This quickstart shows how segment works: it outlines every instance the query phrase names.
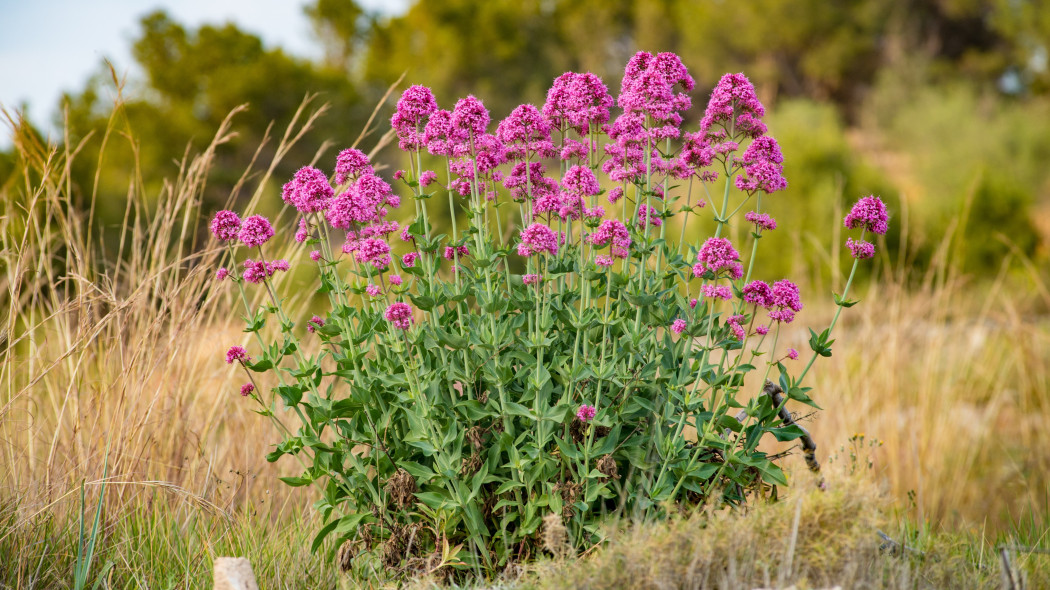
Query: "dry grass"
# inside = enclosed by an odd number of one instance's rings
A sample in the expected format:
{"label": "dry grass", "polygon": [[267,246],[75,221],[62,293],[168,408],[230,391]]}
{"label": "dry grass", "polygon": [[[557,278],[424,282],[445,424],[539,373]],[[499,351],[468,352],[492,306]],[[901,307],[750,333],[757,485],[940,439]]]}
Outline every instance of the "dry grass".
{"label": "dry grass", "polygon": [[[144,195],[138,172],[129,173],[128,202],[119,266],[108,266],[100,256],[91,213],[73,198],[68,170],[79,146],[54,149],[18,133],[15,144],[24,160],[23,174],[0,189],[4,210],[0,222],[0,305],[5,309],[0,334],[0,499],[5,509],[0,545],[20,565],[40,558],[39,533],[55,542],[76,522],[81,482],[87,482],[89,502],[105,476],[106,534],[118,540],[136,526],[153,527],[159,544],[186,532],[190,522],[206,522],[195,542],[172,551],[184,561],[184,583],[199,579],[205,559],[227,550],[255,550],[306,543],[310,521],[289,536],[260,534],[273,524],[299,520],[310,500],[310,489],[284,487],[275,477],[299,467],[288,460],[272,466],[262,459],[277,438],[270,424],[240,402],[237,374],[219,360],[226,346],[247,341],[228,289],[213,289],[212,271],[221,264],[221,252],[200,239],[210,211],[200,211],[200,197],[217,147],[230,138],[229,120],[206,151],[185,161],[180,175],[156,195]],[[951,273],[949,240],[941,262],[927,277],[910,277],[900,262],[884,261],[878,278],[861,292],[864,303],[844,315],[834,357],[817,364],[810,383],[825,410],[809,423],[823,460],[834,454],[833,465],[858,472],[867,484],[847,483],[823,496],[801,495],[805,515],[796,534],[779,530],[770,537],[797,541],[792,565],[784,565],[784,546],[763,547],[755,532],[790,524],[796,500],[754,510],[745,526],[730,518],[713,518],[703,527],[688,519],[673,523],[670,536],[640,528],[582,569],[562,573],[616,585],[615,570],[662,587],[665,576],[682,572],[716,586],[729,579],[767,584],[785,580],[820,585],[856,580],[852,569],[872,562],[871,528],[886,520],[886,506],[875,511],[875,485],[909,518],[994,539],[1025,513],[1046,524],[1050,480],[1050,336],[1044,316],[1050,296],[1023,260],[1004,261],[1002,275],[974,286]],[[242,188],[252,191],[250,211],[266,192],[273,161],[246,172]],[[314,120],[303,108],[276,150],[280,158]],[[810,304],[799,323],[825,325],[833,309]],[[116,544],[107,550],[130,568],[143,549]],[[2,580],[17,587],[30,587],[31,571],[23,566]],[[116,122],[104,141],[131,141]],[[53,579],[68,578],[68,547]],[[802,333],[788,336],[789,344],[806,351]],[[876,439],[882,442],[870,455],[856,450]],[[305,569],[317,567],[315,560],[293,553]],[[885,579],[905,583],[906,567]],[[254,532],[244,529],[249,514]]]}

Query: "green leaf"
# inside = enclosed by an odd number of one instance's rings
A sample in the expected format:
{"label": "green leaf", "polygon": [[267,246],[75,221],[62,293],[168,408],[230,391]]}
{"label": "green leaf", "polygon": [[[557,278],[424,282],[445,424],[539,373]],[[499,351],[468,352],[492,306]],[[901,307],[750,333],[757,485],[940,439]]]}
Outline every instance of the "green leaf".
{"label": "green leaf", "polygon": [[310,478],[306,477],[278,477],[281,481],[292,487],[300,487],[305,486],[311,484],[314,480]]}

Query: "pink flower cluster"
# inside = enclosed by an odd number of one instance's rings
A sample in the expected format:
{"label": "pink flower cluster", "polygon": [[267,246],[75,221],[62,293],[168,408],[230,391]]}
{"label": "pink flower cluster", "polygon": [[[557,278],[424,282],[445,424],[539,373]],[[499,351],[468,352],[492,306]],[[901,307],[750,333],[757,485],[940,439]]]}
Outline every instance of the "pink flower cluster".
{"label": "pink flower cluster", "polygon": [[364,175],[374,174],[374,169],[365,153],[355,148],[348,148],[343,150],[338,154],[335,169],[335,181],[338,186]]}
{"label": "pink flower cluster", "polygon": [[737,177],[735,183],[737,188],[746,192],[752,192],[760,190],[766,193],[772,193],[787,188],[787,183],[783,176],[783,156],[775,139],[769,136],[761,136],[753,140],[743,154],[742,159],[745,174]]}
{"label": "pink flower cluster", "polygon": [[414,85],[405,90],[397,103],[396,112],[390,121],[399,139],[399,148],[404,151],[414,151],[423,147],[422,130],[425,128],[430,115],[438,110],[438,106],[431,90],[425,86]]}
{"label": "pink flower cluster", "polygon": [[596,414],[596,408],[593,406],[584,404],[579,407],[576,415],[578,420],[585,423],[593,420]]}
{"label": "pink flower cluster", "polygon": [[334,190],[329,184],[326,175],[317,168],[306,166],[297,171],[292,180],[285,184],[282,189],[282,199],[302,213],[317,213],[325,210],[334,194]]}
{"label": "pink flower cluster", "polygon": [[313,333],[319,328],[325,326],[325,321],[320,317],[314,314],[308,322],[307,327],[308,332]]}
{"label": "pink flower cluster", "polygon": [[284,272],[288,271],[290,267],[288,261],[281,259],[272,262],[268,262],[261,260],[255,261],[249,258],[244,261],[244,269],[242,273],[242,278],[247,282],[255,284],[261,283],[278,272]]}
{"label": "pink flower cluster", "polygon": [[747,222],[755,225],[757,229],[763,229],[769,231],[775,230],[777,226],[776,221],[768,214],[762,214],[752,211],[745,214],[745,219]]}
{"label": "pink flower cluster", "polygon": [[260,246],[274,236],[274,229],[268,220],[264,217],[260,215],[253,215],[246,218],[242,221],[238,236],[241,242],[250,247],[256,247]]}
{"label": "pink flower cluster", "polygon": [[769,310],[769,317],[774,321],[786,323],[793,321],[795,314],[803,309],[798,286],[789,280],[784,279],[775,282],[771,287],[763,281],[754,281],[745,286],[742,290],[744,301],[764,308]]}
{"label": "pink flower cluster", "polygon": [[[655,55],[645,52],[638,52],[629,61],[626,67],[617,104],[627,113],[641,113],[660,123],[676,128],[681,124],[682,118],[679,113],[688,110],[692,104],[688,94],[694,87],[694,80],[688,73],[687,69],[675,53],[666,52]],[[676,87],[682,90],[676,93]]]}
{"label": "pink flower cluster", "polygon": [[412,309],[408,304],[401,302],[395,302],[389,306],[384,313],[384,318],[392,324],[396,328],[403,330],[408,330],[412,323]]}
{"label": "pink flower cluster", "polygon": [[236,240],[239,234],[241,223],[239,216],[234,212],[227,210],[221,210],[215,214],[210,225],[210,230],[216,239],[222,242],[227,242]]}
{"label": "pink flower cluster", "polygon": [[528,257],[534,254],[546,253],[550,255],[556,255],[559,247],[557,234],[547,226],[539,223],[534,223],[529,226],[520,232],[520,242],[517,247],[517,252],[519,256]]}
{"label": "pink flower cluster", "polygon": [[847,247],[850,251],[852,256],[857,259],[866,259],[874,257],[875,251],[875,247],[873,243],[863,240],[858,240],[854,241],[852,238],[848,238],[846,243]]}
{"label": "pink flower cluster", "polygon": [[226,363],[231,364],[235,362],[245,363],[251,360],[251,358],[247,353],[246,349],[240,346],[231,346],[226,353]]}
{"label": "pink flower cluster", "polygon": [[588,238],[589,242],[596,247],[604,247],[611,244],[611,254],[616,257],[621,258],[627,258],[632,241],[629,232],[621,221],[614,219],[605,219],[598,227]]}
{"label": "pink flower cluster", "polygon": [[603,125],[609,121],[609,110],[614,102],[606,86],[599,77],[591,73],[567,72],[556,78],[548,93],[541,112],[556,127],[563,130],[569,127],[581,135],[587,133],[589,129]]}
{"label": "pink flower cluster", "polygon": [[697,255],[697,263],[693,267],[693,276],[700,277],[706,272],[710,272],[717,277],[721,272],[726,271],[728,277],[734,280],[743,277],[743,268],[739,261],[740,256],[727,238],[712,238],[707,239],[700,249]]}
{"label": "pink flower cluster", "polygon": [[888,230],[888,214],[885,204],[877,197],[872,195],[861,199],[855,204],[844,219],[844,226],[851,229],[861,228],[879,235],[884,235]]}

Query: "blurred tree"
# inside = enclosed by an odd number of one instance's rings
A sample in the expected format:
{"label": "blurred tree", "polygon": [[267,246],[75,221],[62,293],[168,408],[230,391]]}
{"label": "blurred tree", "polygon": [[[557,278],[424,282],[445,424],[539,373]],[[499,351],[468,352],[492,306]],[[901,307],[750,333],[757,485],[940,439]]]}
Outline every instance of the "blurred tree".
{"label": "blurred tree", "polygon": [[[142,186],[134,189],[155,193],[163,179],[173,177],[184,152],[205,148],[223,119],[238,105],[248,103],[248,110],[235,118],[236,139],[221,147],[209,181],[203,210],[214,210],[226,201],[235,182],[250,162],[269,123],[276,122],[275,133],[280,134],[306,93],[321,93],[321,99],[332,104],[331,115],[323,119],[323,127],[308,134],[277,170],[275,180],[280,183],[305,162],[310,162],[319,146],[326,140],[352,142],[371,110],[343,70],[318,65],[286,55],[282,50],[265,48],[259,38],[230,24],[188,30],[160,10],[142,18],[140,35],[133,45],[133,55],[145,73],[145,78],[125,102],[117,128],[136,138],[135,146],[113,139],[100,160],[97,150],[83,150],[74,172],[80,190],[92,191],[95,171],[98,167],[99,220],[106,225],[120,223],[130,179],[136,179],[135,157],[140,164]],[[73,142],[94,131],[98,140],[108,123],[113,106],[99,97],[105,85],[103,76],[96,76],[81,93],[65,97]],[[277,142],[273,137],[260,153],[261,163],[272,157]],[[330,167],[332,162],[321,161],[321,166]]]}

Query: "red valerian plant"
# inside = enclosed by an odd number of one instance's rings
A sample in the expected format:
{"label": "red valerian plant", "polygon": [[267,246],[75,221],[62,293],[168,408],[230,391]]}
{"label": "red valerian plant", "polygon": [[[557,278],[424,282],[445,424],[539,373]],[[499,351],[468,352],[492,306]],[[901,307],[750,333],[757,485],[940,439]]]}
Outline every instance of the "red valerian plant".
{"label": "red valerian plant", "polygon": [[[391,122],[409,164],[393,176],[405,190],[400,196],[356,148],[339,153],[331,179],[318,169],[304,166],[282,189],[282,199],[297,211],[302,260],[317,267],[318,291],[328,304],[296,318],[288,317],[271,280],[290,265],[265,254],[274,230],[264,217],[220,211],[211,223],[212,233],[245,262],[218,270],[217,278],[262,285],[269,305],[245,311],[259,349],[230,348],[225,359],[253,373],[275,372],[280,385],[263,392],[253,380],[240,389],[277,425],[284,439],[267,458],[295,455],[306,466],[302,475],[283,480],[293,486],[317,485],[323,492],[317,505],[327,522],[313,546],[331,537],[356,563],[411,568],[435,563],[488,574],[541,552],[541,522],[552,513],[562,518],[572,545],[581,551],[603,540],[599,520],[606,515],[657,517],[672,508],[710,501],[740,504],[788,484],[781,468],[757,447],[766,434],[786,442],[806,435],[782,415],[787,399],[815,406],[802,382],[817,356],[830,356],[832,326],[810,337],[813,356],[797,378],[784,365],[799,352],[777,348],[780,331],[804,309],[798,286],[788,279],[764,280],[752,277],[761,237],[778,226],[762,209],[763,199],[786,188],[780,148],[762,121],[765,110],[743,74],[727,74],[717,83],[696,133],[681,130],[694,82],[676,55],[640,53],[628,62],[613,118],[613,99],[598,76],[569,72],[556,79],[543,106],[521,105],[491,131],[489,112],[473,95],[442,111],[429,88],[413,85],[402,94]],[[846,288],[875,246],[864,237],[887,231],[886,208],[877,197],[865,197],[844,220],[861,234],[847,243],[856,260]],[[447,199],[453,213],[450,235],[436,233],[427,207],[440,195]],[[690,218],[711,211],[715,232],[697,244],[684,241]],[[745,375],[758,371],[777,380],[782,397],[745,390]],[[744,243],[733,244],[724,234],[734,221],[752,229]],[[283,424],[278,400],[300,420],[295,428]],[[263,327],[275,318],[280,329],[268,344]],[[853,304],[842,293],[838,311]],[[720,203],[708,195],[722,188]]]}

